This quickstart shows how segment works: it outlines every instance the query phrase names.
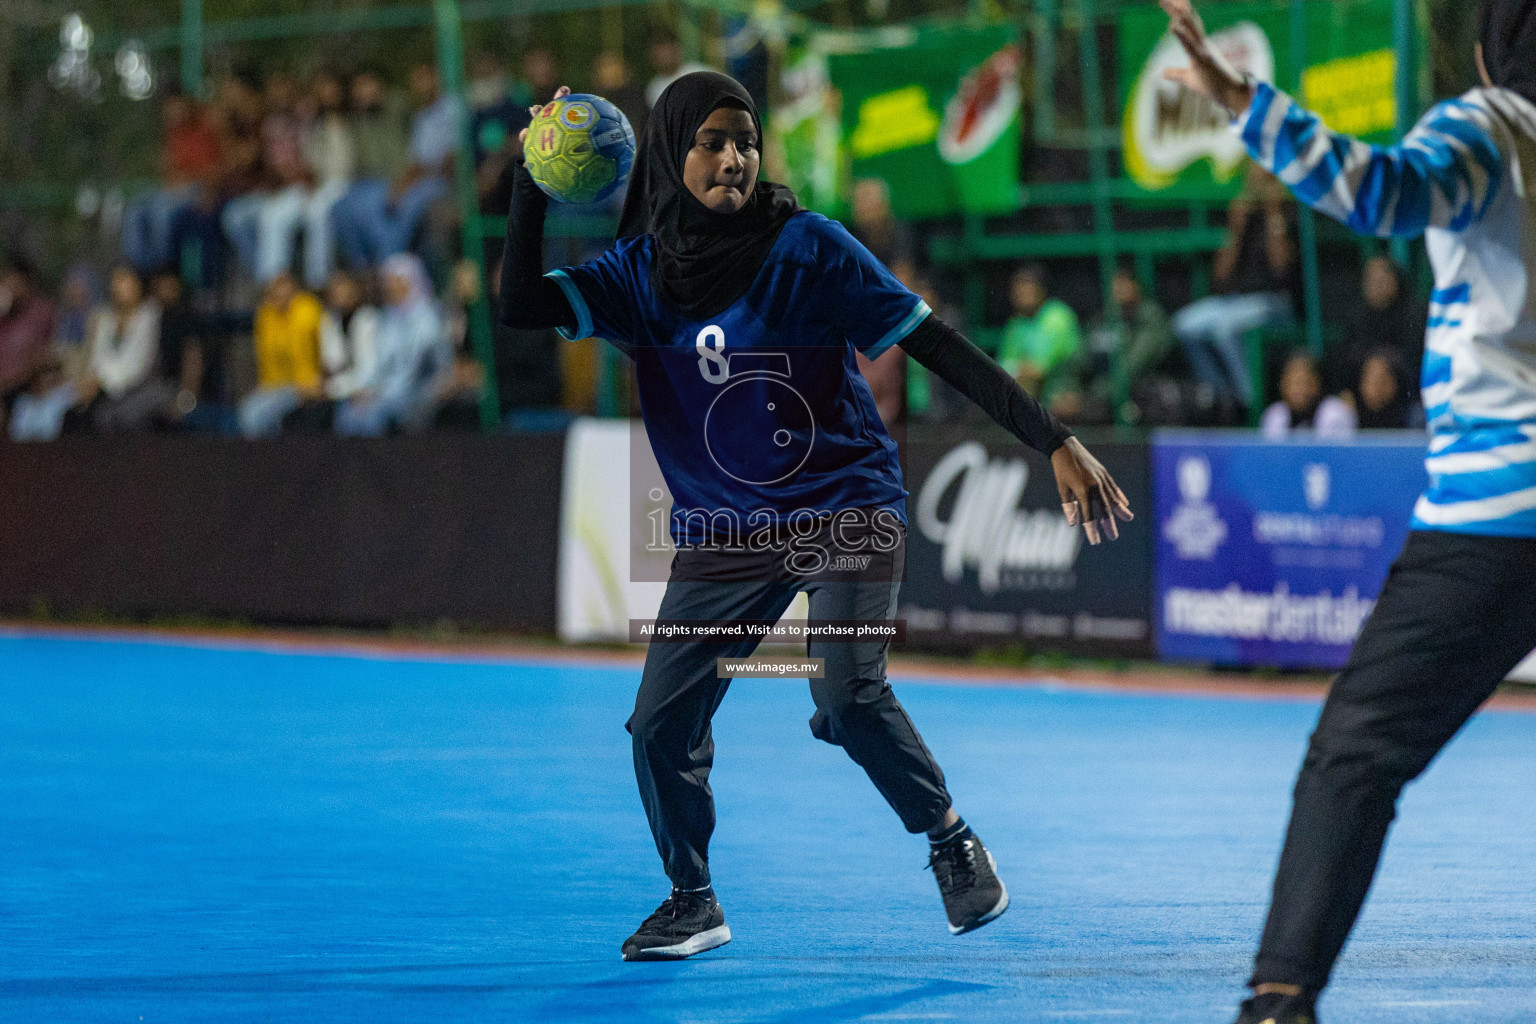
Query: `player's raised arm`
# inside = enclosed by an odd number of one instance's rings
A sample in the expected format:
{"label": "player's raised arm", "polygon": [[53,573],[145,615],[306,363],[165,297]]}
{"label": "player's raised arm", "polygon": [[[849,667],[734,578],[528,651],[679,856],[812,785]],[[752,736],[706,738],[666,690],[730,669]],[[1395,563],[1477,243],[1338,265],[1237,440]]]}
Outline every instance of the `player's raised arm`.
{"label": "player's raised arm", "polygon": [[[575,328],[579,320],[563,291],[555,282],[544,276],[543,261],[544,222],[548,199],[535,183],[522,161],[508,163],[503,173],[512,175],[511,197],[501,273],[501,299],[498,317],[506,327],[517,329]],[[554,98],[570,94],[569,87],[561,87]],[[520,142],[526,140],[526,127],[519,135]],[[536,114],[539,108],[535,107],[529,111]]]}
{"label": "player's raised arm", "polygon": [[1231,69],[1211,46],[1198,14],[1188,0],[1159,0],[1170,19],[1170,29],[1190,58],[1190,67],[1167,69],[1164,76],[1228,109],[1251,157],[1281,180],[1297,198],[1360,233],[1378,236],[1415,236],[1432,227],[1460,230],[1483,217],[1496,195],[1504,161],[1495,134],[1501,130],[1485,97],[1465,97],[1435,105],[1400,143],[1384,148],[1329,130],[1318,117],[1269,84],[1250,80]]}
{"label": "player's raised arm", "polygon": [[1105,468],[1057,418],[1023,390],[1015,379],[954,328],[930,313],[900,344],[909,355],[965,395],[1019,440],[1050,458],[1066,517],[1071,525],[1082,525],[1091,544],[1098,544],[1102,535],[1114,540],[1119,535],[1115,517],[1128,522],[1134,517],[1126,497]]}

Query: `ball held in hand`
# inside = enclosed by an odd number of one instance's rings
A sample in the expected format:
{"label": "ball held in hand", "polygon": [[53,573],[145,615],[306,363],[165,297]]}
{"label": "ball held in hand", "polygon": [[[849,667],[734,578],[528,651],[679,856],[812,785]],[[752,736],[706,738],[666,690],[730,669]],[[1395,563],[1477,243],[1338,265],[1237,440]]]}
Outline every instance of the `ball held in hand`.
{"label": "ball held in hand", "polygon": [[624,114],[614,104],[596,95],[575,93],[552,101],[538,111],[527,131],[524,158],[528,171],[541,190],[557,201],[580,204],[602,201],[623,187],[632,167],[636,143],[634,132]]}

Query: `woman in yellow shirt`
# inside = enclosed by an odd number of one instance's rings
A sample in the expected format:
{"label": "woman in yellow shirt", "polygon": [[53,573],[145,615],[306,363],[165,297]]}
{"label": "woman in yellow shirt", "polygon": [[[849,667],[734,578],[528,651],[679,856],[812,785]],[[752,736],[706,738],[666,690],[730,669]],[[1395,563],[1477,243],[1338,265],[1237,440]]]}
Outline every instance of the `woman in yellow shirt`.
{"label": "woman in yellow shirt", "polygon": [[248,438],[272,437],[280,434],[283,418],[306,401],[323,397],[319,336],[323,307],[317,297],[299,289],[291,272],[283,272],[271,281],[255,314],[254,339],[259,386],[241,401],[238,412],[241,435]]}

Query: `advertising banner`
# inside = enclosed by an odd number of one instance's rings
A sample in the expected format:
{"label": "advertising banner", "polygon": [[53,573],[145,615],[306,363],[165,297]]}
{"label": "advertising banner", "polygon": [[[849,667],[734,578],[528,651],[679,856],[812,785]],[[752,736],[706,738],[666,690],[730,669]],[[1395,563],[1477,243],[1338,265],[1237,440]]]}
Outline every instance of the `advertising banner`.
{"label": "advertising banner", "polygon": [[1423,434],[1403,432],[1341,445],[1301,441],[1269,442],[1247,433],[1168,430],[1155,433],[1152,451],[1152,488],[1156,511],[1155,544],[1157,651],[1161,658],[1226,664],[1326,669],[1341,667],[1406,536],[1412,505],[1426,484]]}
{"label": "advertising banner", "polygon": [[[631,562],[630,470],[632,457],[655,461],[641,431],[634,431],[627,419],[577,419],[566,435],[565,471],[561,499],[558,581],[558,635],[563,642],[624,641],[629,638],[629,619],[656,617],[665,588],[665,582],[633,582]],[[632,437],[639,438],[644,451],[632,453]]]}
{"label": "advertising banner", "polygon": [[[1152,194],[1178,183],[1240,186],[1238,174],[1245,159],[1245,148],[1229,127],[1227,114],[1209,101],[1162,77],[1166,68],[1187,65],[1187,58],[1167,29],[1167,16],[1155,5],[1123,7],[1119,17],[1119,48],[1122,88],[1122,145],[1127,175],[1141,188]],[[1331,128],[1374,142],[1390,142],[1396,119],[1395,78],[1391,0],[1313,0],[1305,5],[1305,65],[1300,70],[1300,103],[1318,112]],[[1201,14],[1214,44],[1233,66],[1294,93],[1299,59],[1292,49],[1291,12],[1287,3],[1224,3],[1202,6]]]}
{"label": "advertising banner", "polygon": [[1139,518],[1122,526],[1119,540],[1089,547],[1081,529],[1066,525],[1050,465],[1002,431],[931,431],[909,427],[906,464],[908,497],[907,578],[901,590],[899,617],[906,620],[908,650],[955,651],[1018,645],[1049,650],[1122,657],[1151,656],[1151,607],[1150,500],[1146,444],[1094,443],[1090,446],[1122,487]]}
{"label": "advertising banner", "polygon": [[890,187],[893,209],[899,218],[924,218],[959,212],[987,213],[1010,212],[1018,207],[1021,89],[1019,83],[1021,58],[1014,26],[922,30],[909,45],[879,47],[858,53],[833,54],[828,60],[831,83],[841,98],[841,136],[853,178],[873,177],[885,180]]}
{"label": "advertising banner", "polygon": [[[655,620],[664,595],[674,549],[666,528],[672,501],[640,420],[580,418],[567,433],[559,526],[557,596],[558,636],[565,642],[626,642],[632,640],[631,620]],[[808,604],[801,594],[785,613],[785,620],[806,620]]]}

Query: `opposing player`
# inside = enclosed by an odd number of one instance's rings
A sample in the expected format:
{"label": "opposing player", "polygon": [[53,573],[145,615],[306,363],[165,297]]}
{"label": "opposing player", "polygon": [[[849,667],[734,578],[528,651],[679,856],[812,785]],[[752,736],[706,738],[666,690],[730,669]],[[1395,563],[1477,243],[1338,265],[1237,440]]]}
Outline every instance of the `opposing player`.
{"label": "opposing player", "polygon": [[1294,805],[1267,921],[1239,1024],[1314,1024],[1315,1004],[1367,895],[1402,787],[1419,774],[1536,642],[1536,291],[1532,291],[1536,242],[1536,0],[1484,0],[1475,55],[1484,85],[1431,109],[1398,146],[1374,147],[1335,133],[1272,86],[1234,74],[1211,46],[1188,0],[1161,0],[1192,65],[1168,76],[1227,108],[1252,158],[1277,175],[1304,202],[1365,234],[1424,237],[1435,276],[1422,372],[1423,398],[1431,432],[1428,488],[1414,509],[1410,536],[1342,673],[1333,684],[1295,787]]}
{"label": "opposing player", "polygon": [[[615,245],[593,261],[544,274],[541,257],[546,200],[524,168],[515,166],[499,316],[512,328],[560,328],[568,337],[601,336],[634,358],[646,431],[675,502],[670,527],[677,549],[659,617],[664,620],[778,620],[799,591],[809,592],[811,621],[893,619],[904,554],[905,499],[898,456],[855,361],[856,350],[872,358],[897,344],[971,398],[1024,442],[1050,457],[1068,520],[1083,525],[1091,542],[1116,535],[1114,516],[1132,517],[1124,495],[1097,460],[990,359],[936,317],[838,224],[799,207],[790,189],[759,180],[761,126],[748,93],[726,75],[700,72],[681,77],[660,96],[639,145]],[[716,658],[745,658],[757,644],[750,641],[651,643],[629,728],[640,795],[673,892],[621,947],[625,960],[677,959],[723,944],[731,937],[711,884],[707,846],[716,820],[708,779],[713,755],[710,721],[730,681],[717,676]],[[812,679],[813,734],[848,751],[912,833],[925,832],[951,932],[967,932],[1001,915],[1009,901],[990,854],[954,810],[944,775],[884,678],[888,641],[830,642],[812,638],[808,654],[824,660],[824,678]]]}

